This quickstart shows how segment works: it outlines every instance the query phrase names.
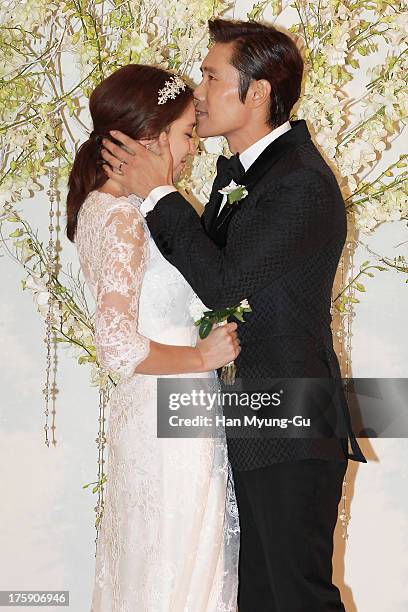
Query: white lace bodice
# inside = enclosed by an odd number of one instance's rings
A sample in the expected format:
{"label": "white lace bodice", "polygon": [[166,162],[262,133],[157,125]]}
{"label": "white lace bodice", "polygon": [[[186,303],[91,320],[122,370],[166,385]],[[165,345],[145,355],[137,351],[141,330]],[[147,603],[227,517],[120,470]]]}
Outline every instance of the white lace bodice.
{"label": "white lace bodice", "polygon": [[163,258],[150,235],[144,218],[139,208],[143,201],[135,196],[117,197],[93,190],[86,199],[79,212],[76,236],[76,243],[82,271],[96,302],[95,319],[95,343],[98,360],[102,367],[126,377],[132,376],[135,368],[146,356],[149,350],[149,339],[166,344],[195,346],[197,333],[188,307],[195,294],[180,272]]}

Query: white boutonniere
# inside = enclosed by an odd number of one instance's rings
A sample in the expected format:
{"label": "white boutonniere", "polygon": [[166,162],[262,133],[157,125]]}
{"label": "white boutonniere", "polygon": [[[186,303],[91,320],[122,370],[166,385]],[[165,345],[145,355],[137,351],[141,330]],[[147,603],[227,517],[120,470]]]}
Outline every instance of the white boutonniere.
{"label": "white boutonniere", "polygon": [[218,191],[220,194],[227,195],[227,200],[229,205],[232,205],[248,196],[248,191],[244,185],[230,185]]}
{"label": "white boutonniere", "polygon": [[[203,339],[209,335],[214,325],[223,325],[227,323],[228,317],[233,316],[243,323],[246,323],[243,314],[253,312],[247,299],[242,300],[240,304],[217,311],[209,310],[198,297],[197,295],[194,295],[190,303],[190,313],[194,321],[194,325],[199,327],[199,336]],[[230,385],[234,384],[236,368],[234,360],[222,367],[221,378],[225,383]]]}

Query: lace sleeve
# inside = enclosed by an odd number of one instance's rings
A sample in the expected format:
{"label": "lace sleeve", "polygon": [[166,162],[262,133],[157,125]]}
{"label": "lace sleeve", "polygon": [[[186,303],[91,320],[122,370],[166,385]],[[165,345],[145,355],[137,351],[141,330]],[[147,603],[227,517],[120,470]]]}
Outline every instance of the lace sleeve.
{"label": "lace sleeve", "polygon": [[139,334],[137,330],[139,297],[148,251],[148,244],[145,233],[145,222],[139,211],[132,206],[127,204],[110,211],[103,227],[100,245],[100,264],[96,295],[95,332],[95,342],[97,358],[101,366],[124,377],[132,376],[137,365],[147,357],[150,345],[149,339]]}

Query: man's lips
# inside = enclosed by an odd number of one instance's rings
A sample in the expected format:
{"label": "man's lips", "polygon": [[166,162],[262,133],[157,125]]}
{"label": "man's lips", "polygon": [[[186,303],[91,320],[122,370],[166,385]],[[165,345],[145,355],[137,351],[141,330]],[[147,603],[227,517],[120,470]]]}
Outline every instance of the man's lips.
{"label": "man's lips", "polygon": [[199,117],[203,117],[204,116],[209,114],[206,111],[198,109],[196,109],[196,115],[199,119]]}

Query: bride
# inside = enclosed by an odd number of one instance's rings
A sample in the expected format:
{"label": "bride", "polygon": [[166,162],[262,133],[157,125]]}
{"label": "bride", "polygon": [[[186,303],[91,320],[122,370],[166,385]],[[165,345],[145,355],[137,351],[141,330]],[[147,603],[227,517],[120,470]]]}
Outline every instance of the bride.
{"label": "bride", "polygon": [[174,163],[174,181],[179,177],[188,156],[194,154],[192,135],[195,119],[192,91],[180,78],[153,66],[129,65],[116,71],[97,86],[89,99],[94,131],[77,152],[69,179],[67,203],[67,237],[76,244],[82,272],[95,300],[95,343],[99,364],[121,376],[110,400],[107,437],[108,463],[105,503],[98,541],[91,612],[235,612],[238,576],[239,528],[232,480],[227,457],[225,437],[161,438],[157,437],[157,376],[198,378],[211,389],[216,388],[216,369],[236,358],[240,351],[235,322],[215,329],[204,341],[199,339],[189,310],[194,294],[184,277],[162,257],[150,236],[144,217],[154,204],[126,192],[102,171],[101,139],[109,136],[110,129],[123,131],[155,151],[160,133],[167,132]]}

